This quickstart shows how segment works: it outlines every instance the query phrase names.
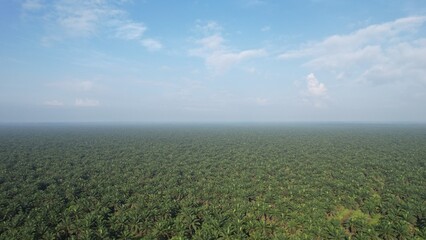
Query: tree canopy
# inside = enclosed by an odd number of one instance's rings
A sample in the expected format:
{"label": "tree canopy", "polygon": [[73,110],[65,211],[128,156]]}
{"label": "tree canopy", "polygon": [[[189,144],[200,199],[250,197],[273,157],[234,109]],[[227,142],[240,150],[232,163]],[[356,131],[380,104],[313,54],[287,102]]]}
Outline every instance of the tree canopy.
{"label": "tree canopy", "polygon": [[0,126],[0,239],[397,239],[426,239],[426,125],[333,124],[295,125],[222,125],[172,126],[160,125],[138,126],[88,126]]}

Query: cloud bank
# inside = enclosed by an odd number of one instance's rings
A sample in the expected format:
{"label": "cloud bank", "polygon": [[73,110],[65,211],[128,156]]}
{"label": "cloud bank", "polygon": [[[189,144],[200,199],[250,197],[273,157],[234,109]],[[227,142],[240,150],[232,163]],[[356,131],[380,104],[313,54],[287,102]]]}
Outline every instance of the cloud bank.
{"label": "cloud bank", "polygon": [[366,27],[345,35],[335,35],[327,37],[322,41],[303,45],[300,49],[286,51],[278,56],[279,59],[286,60],[298,58],[305,59],[304,66],[310,69],[317,70],[324,70],[332,73],[339,79],[348,78],[355,81],[375,83],[384,83],[396,81],[406,81],[425,82],[426,68],[425,64],[426,60],[426,39],[418,36],[418,33],[426,20],[426,16],[412,16],[381,24],[377,24]]}

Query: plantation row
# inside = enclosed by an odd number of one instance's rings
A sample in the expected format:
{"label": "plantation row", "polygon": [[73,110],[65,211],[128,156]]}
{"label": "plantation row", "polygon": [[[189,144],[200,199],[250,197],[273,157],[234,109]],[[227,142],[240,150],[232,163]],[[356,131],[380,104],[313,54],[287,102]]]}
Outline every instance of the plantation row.
{"label": "plantation row", "polygon": [[161,125],[139,126],[105,126],[86,125],[44,126],[0,126],[0,239],[397,239],[426,239],[426,125],[399,125],[335,124],[295,125],[227,125],[167,126]]}

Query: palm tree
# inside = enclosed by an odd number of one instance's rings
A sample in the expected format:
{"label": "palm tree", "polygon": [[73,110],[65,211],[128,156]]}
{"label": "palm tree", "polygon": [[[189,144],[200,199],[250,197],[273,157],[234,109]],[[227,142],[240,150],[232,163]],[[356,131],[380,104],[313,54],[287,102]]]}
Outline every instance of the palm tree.
{"label": "palm tree", "polygon": [[404,239],[408,239],[412,237],[411,235],[410,228],[409,224],[405,221],[401,220],[394,224],[395,233],[398,239],[402,240]]}
{"label": "palm tree", "polygon": [[389,220],[383,219],[377,227],[377,230],[379,234],[379,237],[386,240],[395,239],[396,237],[396,233],[394,232],[393,225]]}
{"label": "palm tree", "polygon": [[331,224],[327,225],[326,229],[327,235],[327,239],[346,239],[347,237],[343,230],[338,223],[336,224]]}

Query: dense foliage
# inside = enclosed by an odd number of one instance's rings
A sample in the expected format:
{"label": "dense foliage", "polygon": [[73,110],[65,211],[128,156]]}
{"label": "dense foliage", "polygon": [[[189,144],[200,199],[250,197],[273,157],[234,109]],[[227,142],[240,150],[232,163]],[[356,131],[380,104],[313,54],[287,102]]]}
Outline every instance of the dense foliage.
{"label": "dense foliage", "polygon": [[417,125],[318,124],[314,125],[270,125],[126,126],[58,126],[0,126],[0,239],[7,239],[199,239],[426,239],[426,125]]}

